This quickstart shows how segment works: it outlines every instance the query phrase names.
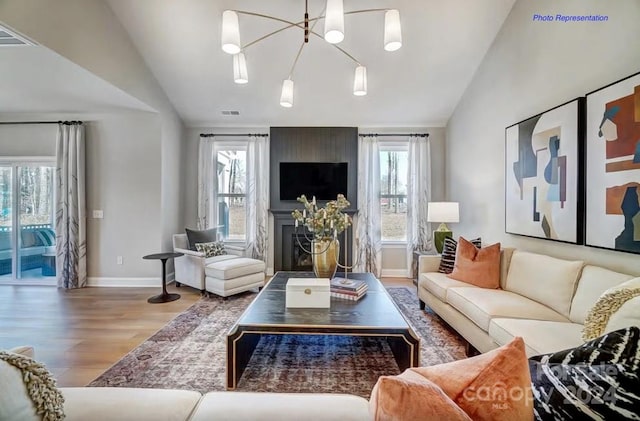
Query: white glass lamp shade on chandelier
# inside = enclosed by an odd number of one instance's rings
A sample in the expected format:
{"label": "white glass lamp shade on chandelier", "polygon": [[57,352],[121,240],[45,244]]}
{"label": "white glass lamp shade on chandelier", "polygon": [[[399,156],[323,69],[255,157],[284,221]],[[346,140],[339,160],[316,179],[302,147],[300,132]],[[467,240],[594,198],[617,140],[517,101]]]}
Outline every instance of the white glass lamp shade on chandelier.
{"label": "white glass lamp shade on chandelier", "polygon": [[[323,14],[311,19],[306,8],[304,20],[295,22],[254,12],[229,10],[223,11],[221,42],[223,51],[233,56],[233,73],[234,83],[243,84],[249,83],[247,61],[244,53],[245,49],[273,35],[289,28],[296,27],[304,30],[306,35],[295,59],[288,78],[283,81],[280,101],[280,105],[286,108],[293,108],[294,84],[292,78],[297,62],[303,49],[309,41],[310,35],[322,38],[350,59],[356,64],[354,75],[353,92],[354,96],[362,96],[367,95],[367,68],[345,50],[337,46],[345,38],[344,21],[346,15],[374,12],[385,12],[384,25],[384,51],[395,51],[402,47],[402,35],[399,10],[393,9],[369,9],[344,12],[343,0],[327,0]],[[287,25],[244,45],[241,45],[238,13],[277,21]],[[315,26],[320,20],[324,20],[324,31],[321,35],[313,30]]]}
{"label": "white glass lamp shade on chandelier", "polygon": [[329,44],[337,44],[343,41],[344,37],[344,19],[343,0],[327,0],[326,7],[325,21],[324,38]]}

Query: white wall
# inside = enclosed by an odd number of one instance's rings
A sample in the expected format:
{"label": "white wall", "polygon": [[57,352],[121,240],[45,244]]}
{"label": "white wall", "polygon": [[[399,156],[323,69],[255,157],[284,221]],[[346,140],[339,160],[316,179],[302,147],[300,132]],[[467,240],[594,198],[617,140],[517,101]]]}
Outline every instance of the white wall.
{"label": "white wall", "polygon": [[[183,211],[180,191],[182,183],[182,143],[184,127],[171,103],[131,41],[127,33],[106,2],[95,0],[11,0],[0,2],[0,20],[44,46],[54,51],[152,107],[157,113],[153,118],[148,114],[127,112],[125,117],[106,118],[91,126],[88,135],[98,138],[101,153],[93,157],[94,163],[104,169],[100,178],[94,178],[88,189],[92,190],[90,207],[99,202],[101,207],[109,201],[111,211],[123,219],[112,225],[105,220],[90,222],[95,236],[89,240],[90,258],[88,269],[90,277],[107,279],[116,276],[138,277],[143,281],[159,277],[159,263],[140,260],[143,254],[172,249],[171,234],[182,230]],[[122,172],[112,177],[126,179],[129,184],[123,191],[121,182],[99,184],[111,176],[106,168],[121,160],[128,165],[117,165]],[[138,240],[130,241],[132,232],[138,233],[137,227],[146,225],[153,221],[153,227],[141,234],[144,247],[140,247]],[[138,173],[144,169],[154,176],[137,189]],[[132,257],[119,267],[114,267],[114,254]],[[145,198],[144,212],[138,213],[142,206],[130,206],[130,200],[137,201],[136,197]],[[139,141],[141,145],[128,145]]]}
{"label": "white wall", "polygon": [[[481,235],[486,243],[500,242],[507,245],[570,259],[581,259],[618,270],[640,275],[640,258],[635,255],[504,234],[504,129],[508,126],[634,73],[640,71],[640,2],[636,0],[620,0],[603,2],[599,0],[565,0],[561,2],[550,0],[518,0],[458,105],[447,126],[447,199],[460,201],[461,223],[453,226],[456,235],[473,236]],[[608,22],[532,22],[535,13],[543,15],[560,13],[569,14],[600,14],[609,16]]]}
{"label": "white wall", "polygon": [[21,156],[46,156],[51,157],[56,155],[56,147],[57,125],[53,124],[37,125],[3,125],[0,125],[0,156],[10,156],[14,157]]}

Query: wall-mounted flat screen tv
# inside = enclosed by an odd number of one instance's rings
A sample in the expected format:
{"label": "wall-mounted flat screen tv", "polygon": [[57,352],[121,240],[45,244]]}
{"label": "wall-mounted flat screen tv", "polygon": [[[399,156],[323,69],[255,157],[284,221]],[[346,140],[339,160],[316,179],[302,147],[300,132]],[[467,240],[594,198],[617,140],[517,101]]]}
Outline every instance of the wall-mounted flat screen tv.
{"label": "wall-mounted flat screen tv", "polygon": [[338,194],[343,194],[347,197],[347,185],[348,163],[344,162],[340,163],[314,162],[280,162],[280,200],[295,200],[303,194],[310,200],[314,196],[319,200],[335,200]]}

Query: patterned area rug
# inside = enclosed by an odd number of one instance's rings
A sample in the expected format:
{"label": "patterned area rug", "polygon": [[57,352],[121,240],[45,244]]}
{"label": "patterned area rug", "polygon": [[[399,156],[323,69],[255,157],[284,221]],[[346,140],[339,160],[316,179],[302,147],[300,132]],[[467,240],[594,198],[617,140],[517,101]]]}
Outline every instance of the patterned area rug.
{"label": "patterned area rug", "polygon": [[[134,387],[195,390],[202,392],[226,390],[226,334],[256,294],[251,292],[230,297],[226,300],[216,297],[204,298],[171,321],[166,326],[124,357],[88,386]],[[399,374],[399,369],[385,340],[372,338],[306,335],[296,336],[269,335],[261,339],[238,385],[239,391],[280,392],[311,392],[350,393],[368,398],[372,388],[379,376]],[[464,343],[461,337],[432,312],[419,310],[415,288],[391,287],[387,290],[421,338],[421,365],[426,366],[464,358]]]}

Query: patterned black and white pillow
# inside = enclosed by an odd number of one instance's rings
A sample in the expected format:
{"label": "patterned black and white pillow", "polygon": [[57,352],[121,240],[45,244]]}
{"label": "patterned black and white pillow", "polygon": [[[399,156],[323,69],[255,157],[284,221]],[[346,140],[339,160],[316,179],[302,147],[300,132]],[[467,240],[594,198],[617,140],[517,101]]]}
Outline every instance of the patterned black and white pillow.
{"label": "patterned black and white pillow", "polygon": [[224,245],[224,243],[220,242],[209,242],[207,243],[196,243],[195,246],[197,251],[205,254],[205,257],[212,257],[227,254]]}
{"label": "patterned black and white pillow", "polygon": [[[457,241],[452,238],[445,238],[439,267],[438,272],[448,274],[452,273],[454,268],[457,248]],[[481,249],[481,238],[479,237],[469,241],[477,247]]]}
{"label": "patterned black and white pillow", "polygon": [[529,360],[534,401],[534,415],[537,420],[608,419],[640,419],[640,377],[640,329],[636,327],[629,327],[605,335],[572,349],[534,357]]}

